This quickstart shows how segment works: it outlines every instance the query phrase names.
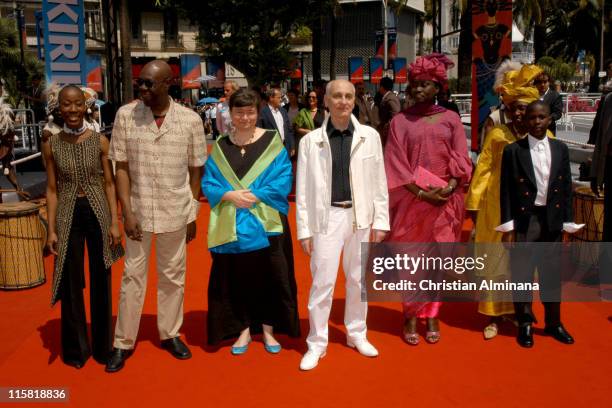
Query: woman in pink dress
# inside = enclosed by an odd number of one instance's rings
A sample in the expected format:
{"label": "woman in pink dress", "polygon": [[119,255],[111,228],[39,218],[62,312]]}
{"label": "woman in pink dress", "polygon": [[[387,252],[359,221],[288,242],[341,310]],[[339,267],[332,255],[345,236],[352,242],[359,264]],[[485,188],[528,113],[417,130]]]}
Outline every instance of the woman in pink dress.
{"label": "woman in pink dress", "polygon": [[[409,68],[410,94],[416,103],[393,118],[385,151],[385,164],[388,183],[390,203],[391,231],[387,241],[412,243],[455,242],[459,240],[464,218],[464,199],[463,186],[470,180],[472,165],[468,155],[466,135],[459,115],[433,103],[435,96],[447,83],[446,70],[454,64],[442,54],[433,54],[418,58]],[[403,304],[405,320],[403,334],[405,341],[413,345],[418,344],[417,319],[424,317],[427,321],[426,342],[435,343],[440,339],[438,316],[441,303],[409,301]],[[417,173],[422,173],[422,168],[443,179],[446,185],[438,188],[428,188],[422,185],[418,187]]]}

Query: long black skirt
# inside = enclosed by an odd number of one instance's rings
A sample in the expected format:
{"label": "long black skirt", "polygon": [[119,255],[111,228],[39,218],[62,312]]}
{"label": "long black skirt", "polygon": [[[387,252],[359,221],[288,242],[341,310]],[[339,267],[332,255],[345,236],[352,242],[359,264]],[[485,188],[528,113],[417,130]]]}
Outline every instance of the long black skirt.
{"label": "long black skirt", "polygon": [[280,214],[285,232],[278,236],[269,237],[270,247],[255,251],[237,254],[227,254],[211,253],[213,259],[208,289],[208,313],[207,322],[208,344],[214,345],[224,340],[236,338],[245,329],[249,326],[251,334],[262,333],[262,324],[273,326],[275,333],[287,334],[291,337],[300,337],[300,330],[297,303],[297,291],[295,277],[291,234],[286,216]]}

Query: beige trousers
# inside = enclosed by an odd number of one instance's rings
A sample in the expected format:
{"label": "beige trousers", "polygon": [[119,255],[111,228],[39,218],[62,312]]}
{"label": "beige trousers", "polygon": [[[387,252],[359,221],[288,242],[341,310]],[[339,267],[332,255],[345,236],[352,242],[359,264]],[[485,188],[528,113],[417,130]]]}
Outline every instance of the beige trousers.
{"label": "beige trousers", "polygon": [[156,242],[156,266],[158,277],[157,300],[157,322],[160,339],[163,340],[178,337],[183,320],[183,308],[186,262],[186,227],[175,232],[156,234],[144,231],[142,241],[126,239],[126,245],[125,268],[123,274],[120,292],[119,307],[115,331],[114,347],[122,349],[130,349],[134,348],[138,331],[147,285],[148,264],[153,236]]}

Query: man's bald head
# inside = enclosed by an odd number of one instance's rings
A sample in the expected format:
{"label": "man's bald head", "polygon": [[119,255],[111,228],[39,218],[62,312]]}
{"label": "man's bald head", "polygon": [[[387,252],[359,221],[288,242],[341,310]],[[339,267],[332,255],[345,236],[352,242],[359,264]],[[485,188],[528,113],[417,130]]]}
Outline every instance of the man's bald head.
{"label": "man's bald head", "polygon": [[146,64],[142,69],[141,73],[145,73],[150,74],[156,77],[155,80],[161,80],[170,79],[172,76],[172,72],[171,68],[168,63],[162,60],[155,60]]}
{"label": "man's bald head", "polygon": [[168,98],[168,91],[170,86],[170,82],[172,78],[172,71],[168,63],[162,60],[155,60],[146,64],[143,68],[137,80],[141,100],[149,107],[154,107],[167,104]]}
{"label": "man's bald head", "polygon": [[337,79],[331,81],[327,83],[326,88],[326,94],[331,94],[331,93],[334,88],[341,87],[347,87],[351,89],[352,89],[353,95],[355,92],[355,88],[354,84],[347,80],[341,79]]}
{"label": "man's bald head", "polygon": [[353,84],[346,80],[339,79],[329,82],[326,87],[325,100],[326,105],[329,109],[330,114],[334,122],[338,121],[347,124],[350,119],[355,102],[355,88]]}

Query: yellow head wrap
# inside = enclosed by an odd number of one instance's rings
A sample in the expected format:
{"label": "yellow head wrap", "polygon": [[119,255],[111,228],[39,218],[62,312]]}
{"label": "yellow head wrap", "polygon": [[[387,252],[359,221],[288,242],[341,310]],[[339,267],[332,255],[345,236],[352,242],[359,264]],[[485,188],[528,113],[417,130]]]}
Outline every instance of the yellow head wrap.
{"label": "yellow head wrap", "polygon": [[520,71],[510,71],[505,74],[503,83],[499,89],[503,102],[507,106],[517,101],[528,103],[530,103],[540,98],[539,91],[533,85],[533,81],[542,71],[542,69],[534,65],[524,65]]}

